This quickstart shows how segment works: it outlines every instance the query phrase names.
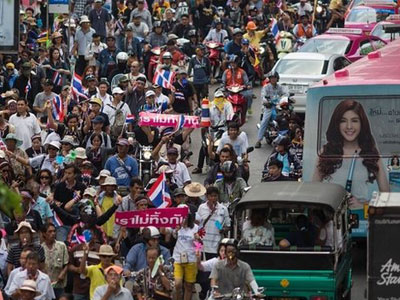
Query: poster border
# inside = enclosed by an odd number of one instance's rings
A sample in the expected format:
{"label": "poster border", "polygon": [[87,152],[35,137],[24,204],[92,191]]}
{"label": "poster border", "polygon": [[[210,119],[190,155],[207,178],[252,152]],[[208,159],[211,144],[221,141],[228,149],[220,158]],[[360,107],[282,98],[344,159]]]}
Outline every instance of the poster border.
{"label": "poster border", "polygon": [[12,53],[10,54],[18,53],[20,35],[19,16],[20,5],[19,0],[14,0],[14,30],[13,35],[14,37],[12,46],[1,46],[0,44],[0,52],[5,53]]}

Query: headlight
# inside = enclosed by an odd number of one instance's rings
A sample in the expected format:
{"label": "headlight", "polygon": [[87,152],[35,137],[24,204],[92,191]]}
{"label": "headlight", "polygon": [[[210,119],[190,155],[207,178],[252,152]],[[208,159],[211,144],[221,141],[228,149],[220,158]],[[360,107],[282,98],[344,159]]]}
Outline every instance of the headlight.
{"label": "headlight", "polygon": [[151,152],[147,151],[146,150],[143,154],[143,158],[146,160],[150,160],[151,158]]}
{"label": "headlight", "polygon": [[316,11],[319,13],[321,13],[323,9],[322,6],[317,6]]}

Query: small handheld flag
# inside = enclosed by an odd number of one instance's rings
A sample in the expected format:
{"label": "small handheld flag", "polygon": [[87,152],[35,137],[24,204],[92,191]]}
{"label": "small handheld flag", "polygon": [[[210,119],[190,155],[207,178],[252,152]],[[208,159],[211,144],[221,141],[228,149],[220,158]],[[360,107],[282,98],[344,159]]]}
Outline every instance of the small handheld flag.
{"label": "small handheld flag", "polygon": [[172,202],[171,199],[168,186],[167,187],[165,173],[162,173],[157,179],[147,194],[150,200],[156,208],[164,208],[170,206]]}
{"label": "small handheld flag", "polygon": [[209,104],[209,100],[206,98],[205,97],[202,101],[201,108],[201,121],[200,123],[201,127],[209,127],[211,126],[210,113]]}

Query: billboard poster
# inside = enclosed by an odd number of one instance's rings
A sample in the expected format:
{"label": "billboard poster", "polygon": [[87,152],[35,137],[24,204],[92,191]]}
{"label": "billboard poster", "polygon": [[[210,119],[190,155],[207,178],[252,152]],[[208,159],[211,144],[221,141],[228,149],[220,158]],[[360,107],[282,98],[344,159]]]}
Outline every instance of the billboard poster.
{"label": "billboard poster", "polygon": [[[345,187],[352,195],[349,206],[353,210],[360,210],[362,215],[366,218],[367,205],[374,191],[387,192],[400,192],[400,165],[399,161],[400,147],[400,98],[396,96],[353,96],[349,97],[339,96],[334,97],[330,96],[321,98],[314,114],[310,114],[306,117],[311,116],[307,124],[319,124],[316,126],[306,128],[306,134],[304,154],[304,172],[303,177],[304,181],[316,181],[336,183]],[[360,222],[360,228],[354,231],[365,232],[367,222]]]}
{"label": "billboard poster", "polygon": [[69,13],[69,0],[49,0],[49,8],[48,6],[49,13]]}
{"label": "billboard poster", "polygon": [[16,52],[18,51],[19,35],[19,1],[9,0],[0,0],[0,51],[8,53]]}

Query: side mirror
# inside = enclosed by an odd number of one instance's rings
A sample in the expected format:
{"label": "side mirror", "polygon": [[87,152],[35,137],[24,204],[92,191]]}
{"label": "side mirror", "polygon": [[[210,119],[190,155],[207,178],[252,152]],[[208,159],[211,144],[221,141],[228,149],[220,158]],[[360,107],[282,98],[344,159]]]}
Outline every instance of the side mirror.
{"label": "side mirror", "polygon": [[359,227],[359,218],[358,214],[355,214],[351,213],[349,217],[349,226],[351,229],[355,229]]}

